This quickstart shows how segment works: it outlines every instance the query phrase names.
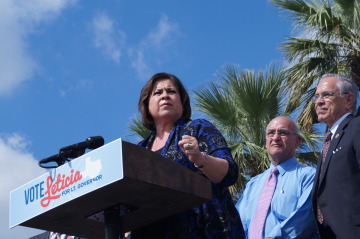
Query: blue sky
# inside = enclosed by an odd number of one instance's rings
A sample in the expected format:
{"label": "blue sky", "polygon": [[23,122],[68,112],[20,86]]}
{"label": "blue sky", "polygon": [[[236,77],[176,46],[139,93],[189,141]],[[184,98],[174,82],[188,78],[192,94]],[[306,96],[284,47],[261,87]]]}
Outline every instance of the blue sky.
{"label": "blue sky", "polygon": [[151,1],[141,0],[31,0],[27,1],[9,0],[0,0],[0,107],[1,111],[0,126],[0,165],[1,169],[0,200],[1,209],[0,220],[1,236],[5,238],[23,239],[38,234],[40,231],[21,227],[8,230],[8,192],[47,171],[37,166],[37,161],[57,153],[61,147],[85,140],[89,136],[102,135],[107,143],[121,137],[135,144],[136,138],[128,136],[127,126],[137,113],[137,103],[140,90],[147,80],[156,72],[168,72],[176,75],[181,79],[192,96],[192,90],[216,79],[215,75],[225,64],[237,64],[246,69],[263,69],[272,61],[283,60],[278,46],[291,32],[291,23],[283,17],[266,0],[248,1],[225,0],[221,1],[189,0],[175,1],[155,0]]}

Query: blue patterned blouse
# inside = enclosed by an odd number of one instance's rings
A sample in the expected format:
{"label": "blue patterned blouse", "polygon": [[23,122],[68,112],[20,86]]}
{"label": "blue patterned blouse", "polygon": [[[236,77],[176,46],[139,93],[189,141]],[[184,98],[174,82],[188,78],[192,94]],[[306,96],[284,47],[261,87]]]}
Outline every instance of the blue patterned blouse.
{"label": "blue patterned blouse", "polygon": [[[175,124],[164,147],[160,151],[161,155],[176,162],[181,165],[204,176],[188,159],[178,144],[183,135],[190,135],[197,138],[199,145],[200,151],[204,152],[215,157],[226,159],[229,163],[229,169],[227,174],[220,183],[212,183],[213,200],[174,216],[132,232],[132,239],[148,238],[185,239],[240,239],[244,238],[244,233],[240,218],[227,187],[234,184],[238,177],[238,167],[233,159],[230,151],[224,138],[214,125],[203,119],[198,119],[186,122],[179,119]],[[138,144],[149,149],[155,137],[155,132],[152,132],[147,138]]]}

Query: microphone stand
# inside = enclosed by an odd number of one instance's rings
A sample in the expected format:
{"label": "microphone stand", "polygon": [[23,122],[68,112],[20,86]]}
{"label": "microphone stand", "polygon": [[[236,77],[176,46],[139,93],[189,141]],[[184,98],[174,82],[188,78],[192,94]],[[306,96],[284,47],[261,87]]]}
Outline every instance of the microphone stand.
{"label": "microphone stand", "polygon": [[105,238],[108,239],[119,239],[125,238],[125,232],[123,228],[121,226],[121,219],[120,217],[130,212],[136,208],[122,204],[119,204],[119,205],[108,208],[103,211],[105,228]]}

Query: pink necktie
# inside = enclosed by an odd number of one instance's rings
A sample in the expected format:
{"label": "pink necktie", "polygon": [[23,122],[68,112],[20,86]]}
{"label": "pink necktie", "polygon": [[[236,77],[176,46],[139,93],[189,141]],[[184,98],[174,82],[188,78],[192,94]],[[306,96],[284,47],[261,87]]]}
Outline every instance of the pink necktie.
{"label": "pink necktie", "polygon": [[274,167],[263,187],[256,209],[255,213],[250,225],[249,234],[249,239],[263,239],[263,236],[264,226],[267,215],[271,202],[274,191],[276,186],[277,180],[278,168]]}

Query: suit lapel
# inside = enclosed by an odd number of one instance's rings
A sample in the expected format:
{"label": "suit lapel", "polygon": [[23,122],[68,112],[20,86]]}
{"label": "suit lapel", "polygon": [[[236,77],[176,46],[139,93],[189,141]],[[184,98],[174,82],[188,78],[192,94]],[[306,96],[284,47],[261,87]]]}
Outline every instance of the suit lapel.
{"label": "suit lapel", "polygon": [[[323,166],[321,178],[320,179],[319,184],[320,186],[327,172],[328,167],[330,162],[332,158],[333,152],[337,147],[344,133],[344,130],[347,126],[349,122],[353,119],[353,115],[350,114],[341,122],[335,133],[331,142],[326,156],[324,165]],[[319,168],[319,163],[322,164],[320,163],[322,162],[318,162],[318,166]],[[320,156],[320,161],[321,161],[321,157],[323,156]]]}

